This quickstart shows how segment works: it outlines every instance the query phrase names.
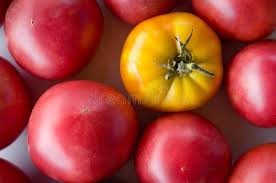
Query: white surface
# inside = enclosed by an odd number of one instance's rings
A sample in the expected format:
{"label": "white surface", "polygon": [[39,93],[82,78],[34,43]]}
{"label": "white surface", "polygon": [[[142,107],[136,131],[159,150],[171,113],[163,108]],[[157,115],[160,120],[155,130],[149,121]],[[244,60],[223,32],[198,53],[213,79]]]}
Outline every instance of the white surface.
{"label": "white surface", "polygon": [[[210,101],[208,105],[197,111],[198,112],[213,122],[222,131],[232,148],[233,154],[233,158],[236,159],[241,153],[258,144],[276,141],[276,129],[259,129],[251,126],[244,120],[233,110],[228,101],[225,92],[223,85],[222,87],[214,99]],[[81,73],[69,79],[88,79],[93,80],[107,84],[116,88],[123,93],[126,94],[120,78],[119,69],[119,62],[121,50],[127,35],[132,27],[123,23],[115,17],[102,5],[101,0],[99,0],[105,19],[104,36],[96,55],[90,65],[84,69]],[[26,173],[27,173],[34,183],[48,183],[55,182],[44,176],[35,168],[30,159],[27,149],[26,138],[26,129],[17,140],[10,146],[0,152],[0,157],[10,160],[12,162],[22,169]],[[34,101],[43,91],[56,82],[52,82],[40,80],[29,75],[17,67],[26,80],[34,97]],[[133,183],[138,182],[136,179],[132,161],[122,168],[115,176],[112,181],[106,181],[109,182],[114,182]],[[155,112],[150,111],[141,107],[136,106],[140,121],[142,127],[148,122],[160,115]],[[224,62],[226,66],[232,56],[241,45],[241,44],[227,41],[223,43],[225,57]],[[1,28],[0,37],[0,55],[6,58],[15,65],[13,60],[7,50],[4,40],[3,30]],[[182,11],[190,8],[190,4],[180,4],[177,10]],[[276,31],[270,38],[276,38]]]}

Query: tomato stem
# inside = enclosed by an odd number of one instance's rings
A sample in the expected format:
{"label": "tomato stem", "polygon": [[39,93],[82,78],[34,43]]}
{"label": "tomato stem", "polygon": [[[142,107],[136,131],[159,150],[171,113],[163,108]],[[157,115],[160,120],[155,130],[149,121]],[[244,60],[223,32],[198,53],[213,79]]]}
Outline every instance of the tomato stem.
{"label": "tomato stem", "polygon": [[190,63],[186,65],[186,66],[192,70],[197,71],[209,77],[213,77],[216,76],[212,73],[202,68],[195,63]]}
{"label": "tomato stem", "polygon": [[185,41],[185,43],[182,42],[180,38],[180,36],[175,36],[175,39],[177,43],[179,53],[178,54],[174,59],[169,59],[167,64],[162,64],[161,67],[166,68],[168,71],[165,77],[166,80],[168,80],[172,77],[177,75],[184,76],[188,75],[189,74],[194,71],[200,72],[200,73],[205,75],[209,77],[213,77],[216,76],[212,73],[204,69],[197,64],[193,62],[193,58],[191,53],[187,48],[187,46],[191,39],[193,34],[193,30],[192,30],[189,36]]}

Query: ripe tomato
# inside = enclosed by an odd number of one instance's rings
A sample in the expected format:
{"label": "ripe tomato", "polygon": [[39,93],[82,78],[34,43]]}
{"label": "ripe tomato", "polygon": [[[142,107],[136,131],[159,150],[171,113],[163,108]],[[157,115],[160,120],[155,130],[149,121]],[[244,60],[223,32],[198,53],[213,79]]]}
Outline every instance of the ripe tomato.
{"label": "ripe tomato", "polygon": [[0,24],[2,24],[3,23],[6,12],[7,9],[12,0],[0,0]]}
{"label": "ripe tomato", "polygon": [[3,159],[0,159],[0,183],[30,183],[30,181],[28,177],[19,169],[14,165]]}
{"label": "ripe tomato", "polygon": [[232,104],[237,111],[250,122],[255,125],[261,127],[276,127],[276,97],[275,93],[276,89],[276,85],[274,81],[276,81],[276,40],[269,40],[253,44],[241,50],[234,58],[229,68],[227,79],[227,88],[229,97]]}
{"label": "ripe tomato", "polygon": [[46,91],[38,101],[34,108],[30,118],[28,129],[28,142],[30,154],[33,161],[42,172],[55,179],[62,182],[96,182],[114,173],[128,158],[134,144],[138,129],[138,126],[134,110],[125,97],[113,89],[98,83],[87,81],[73,81],[59,84]]}
{"label": "ripe tomato", "polygon": [[178,113],[159,118],[146,129],[139,146],[136,158],[136,169],[139,177],[142,183],[220,183],[224,183],[226,177],[231,164],[231,153],[229,147],[221,133],[207,120],[201,117],[191,113]]}
{"label": "ripe tomato", "polygon": [[36,76],[46,79],[61,79],[77,72],[90,61],[101,39],[103,20],[100,9],[95,0],[14,0],[7,12],[5,23],[5,32],[7,39],[8,48],[12,55],[20,66]]}
{"label": "ripe tomato", "polygon": [[193,0],[193,6],[196,11],[199,15],[204,20],[223,36],[227,38],[233,39],[241,41],[255,41],[263,38],[271,33],[275,28],[276,24],[276,15],[275,11],[276,5],[276,0]]}
{"label": "ripe tomato", "polygon": [[104,0],[104,1],[106,5],[115,15],[119,17],[123,20],[131,24],[135,25],[147,19],[158,15],[163,14],[168,12],[174,8],[177,2],[177,0],[152,0],[148,1],[142,0]]}
{"label": "ripe tomato", "polygon": [[221,47],[220,41],[214,31],[205,23],[200,19],[192,14],[186,13],[172,13],[165,15],[159,16],[145,21],[135,27],[128,37],[123,50],[121,58],[121,74],[125,87],[132,96],[145,106],[156,110],[167,111],[179,111],[195,109],[205,104],[208,100],[214,96],[221,83],[223,71]]}
{"label": "ripe tomato", "polygon": [[27,123],[31,108],[30,107],[30,99],[26,88],[24,82],[13,66],[6,61],[2,58],[0,58],[0,150],[6,147],[12,143],[19,135],[25,127]]}
{"label": "ripe tomato", "polygon": [[229,180],[228,183],[275,183],[276,177],[276,173],[275,175],[276,169],[275,163],[276,161],[276,144],[274,143],[272,144],[266,144],[260,145],[252,149],[241,157],[236,163],[232,172]]}

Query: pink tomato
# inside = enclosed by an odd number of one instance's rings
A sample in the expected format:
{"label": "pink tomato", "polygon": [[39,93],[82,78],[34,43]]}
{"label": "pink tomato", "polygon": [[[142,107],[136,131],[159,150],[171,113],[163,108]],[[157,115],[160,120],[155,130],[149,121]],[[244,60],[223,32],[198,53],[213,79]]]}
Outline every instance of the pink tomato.
{"label": "pink tomato", "polygon": [[137,173],[142,183],[182,183],[186,182],[193,183],[224,183],[226,177],[231,164],[231,153],[229,147],[221,133],[207,120],[201,117],[191,113],[178,113],[162,117],[153,122],[146,130],[143,136],[139,146],[136,158],[136,167]]}
{"label": "pink tomato", "polygon": [[11,144],[19,135],[22,132],[26,125],[28,120],[31,108],[30,103],[30,98],[24,82],[19,74],[12,65],[2,58],[0,58],[0,149],[4,148]]}
{"label": "pink tomato", "polygon": [[106,5],[113,13],[114,14],[119,17],[126,22],[130,24],[135,25],[143,21],[152,17],[166,13],[167,13],[175,7],[177,0],[148,0],[150,1],[142,0],[104,0],[104,1]]}
{"label": "pink tomato", "polygon": [[218,32],[224,37],[241,41],[253,41],[261,39],[268,35],[275,29],[276,17],[276,0],[193,0],[193,6],[197,13],[202,18],[214,28]]}
{"label": "pink tomato", "polygon": [[30,154],[33,161],[42,172],[55,179],[62,182],[96,182],[113,174],[128,159],[133,147],[138,130],[138,126],[134,109],[128,102],[126,98],[115,90],[102,84],[88,81],[72,81],[55,85],[43,94],[35,106],[31,115],[30,122],[28,128],[28,142]]}
{"label": "pink tomato", "polygon": [[3,159],[0,159],[0,183],[30,183],[30,181],[28,177],[18,168],[14,165]]}
{"label": "pink tomato", "polygon": [[276,41],[268,40],[257,43],[251,45],[241,50],[234,58],[231,64],[230,63],[227,79],[227,84],[228,93],[231,103],[241,116],[245,117],[250,123],[260,127],[276,127],[276,94],[275,96],[276,86],[275,82],[276,80]]}
{"label": "pink tomato", "polygon": [[91,59],[95,51],[99,44],[102,32],[103,20],[100,9],[95,0],[14,0],[7,12],[5,23],[5,32],[7,39],[8,47],[12,55],[19,65],[36,76],[46,79],[61,79],[75,73],[85,66]]}
{"label": "pink tomato", "polygon": [[228,183],[275,183],[276,177],[276,144],[274,143],[272,144],[266,144],[260,145],[249,151],[242,156],[236,163],[234,167]]}

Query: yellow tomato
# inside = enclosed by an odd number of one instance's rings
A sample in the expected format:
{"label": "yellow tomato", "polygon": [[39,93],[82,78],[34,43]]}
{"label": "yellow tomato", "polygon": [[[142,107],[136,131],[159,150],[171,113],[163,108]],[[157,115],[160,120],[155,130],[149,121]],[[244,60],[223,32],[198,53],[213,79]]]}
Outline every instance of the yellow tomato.
{"label": "yellow tomato", "polygon": [[216,34],[208,25],[195,15],[188,13],[172,13],[165,15],[159,16],[145,21],[135,27],[128,37],[123,50],[121,58],[121,75],[125,86],[130,95],[138,102],[147,107],[160,111],[175,112],[195,109],[203,105],[215,95],[221,83],[223,72],[221,46],[220,41]]}

